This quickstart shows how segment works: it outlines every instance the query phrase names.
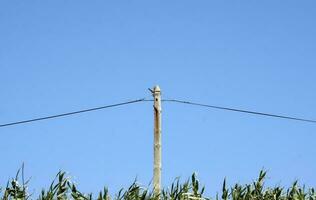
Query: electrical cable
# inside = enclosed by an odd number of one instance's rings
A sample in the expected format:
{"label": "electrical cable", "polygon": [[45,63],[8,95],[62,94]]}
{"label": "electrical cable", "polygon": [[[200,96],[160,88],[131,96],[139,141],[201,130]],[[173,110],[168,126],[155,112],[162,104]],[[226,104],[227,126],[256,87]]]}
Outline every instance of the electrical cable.
{"label": "electrical cable", "polygon": [[116,107],[124,105],[136,103],[141,102],[145,100],[145,98],[141,98],[143,99],[139,99],[125,102],[109,105],[98,107],[81,110],[72,112],[65,113],[54,115],[43,117],[26,120],[14,122],[4,124],[0,124],[0,128],[8,126],[10,126],[27,123],[44,120],[48,120],[49,119],[62,117],[72,115],[88,112],[104,109],[109,108]]}
{"label": "electrical cable", "polygon": [[171,102],[185,104],[197,106],[210,108],[223,110],[230,111],[245,113],[249,114],[265,116],[279,118],[291,120],[293,120],[305,122],[316,123],[316,120],[307,119],[294,117],[289,116],[279,115],[267,113],[260,112],[247,110],[238,109],[234,108],[224,107],[217,106],[204,104],[187,101],[180,100],[174,99],[164,99],[163,102]]}
{"label": "electrical cable", "polygon": [[[237,112],[245,113],[249,114],[265,116],[270,117],[280,118],[284,119],[300,121],[305,122],[316,123],[316,120],[307,119],[288,116],[282,115],[273,114],[247,110],[232,108],[228,107],[224,107],[212,105],[198,103],[194,102],[175,99],[163,99],[160,101],[165,102],[171,102],[197,106],[210,108],[223,110]],[[37,118],[30,119],[26,120],[13,122],[4,124],[0,124],[0,128],[10,126],[27,123],[38,121],[46,120],[56,118],[72,115],[88,112],[104,109],[109,108],[130,104],[141,102],[152,102],[153,100],[142,98],[143,99],[139,99],[120,103],[109,105],[98,107],[81,110],[72,112],[65,113],[54,115]]]}

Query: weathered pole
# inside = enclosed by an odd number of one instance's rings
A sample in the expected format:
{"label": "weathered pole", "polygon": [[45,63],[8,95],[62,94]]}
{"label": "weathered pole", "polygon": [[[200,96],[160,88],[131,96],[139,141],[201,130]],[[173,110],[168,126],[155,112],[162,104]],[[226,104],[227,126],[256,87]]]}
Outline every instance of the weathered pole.
{"label": "weathered pole", "polygon": [[161,105],[161,91],[159,86],[158,85],[153,88],[154,106],[154,173],[153,181],[154,191],[155,195],[159,195],[161,191],[161,110],[162,112]]}

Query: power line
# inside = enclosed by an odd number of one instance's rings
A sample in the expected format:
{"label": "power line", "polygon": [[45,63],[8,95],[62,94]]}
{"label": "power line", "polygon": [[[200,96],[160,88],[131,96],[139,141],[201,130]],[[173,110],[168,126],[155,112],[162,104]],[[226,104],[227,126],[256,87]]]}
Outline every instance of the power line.
{"label": "power line", "polygon": [[143,99],[139,99],[125,102],[109,105],[98,107],[91,108],[77,111],[65,113],[54,115],[43,117],[26,120],[14,122],[4,124],[0,124],[0,128],[8,126],[10,126],[27,123],[44,120],[48,120],[49,119],[62,117],[72,115],[88,112],[104,109],[121,106],[125,105],[130,104],[141,102],[145,100],[144,97]]}
{"label": "power line", "polygon": [[316,120],[307,119],[294,117],[289,116],[279,115],[267,113],[259,112],[255,111],[245,110],[233,108],[216,106],[214,105],[210,105],[198,103],[187,101],[180,100],[174,99],[164,99],[163,102],[171,102],[185,104],[197,106],[210,108],[223,110],[230,111],[245,113],[250,114],[265,116],[279,118],[291,120],[301,121],[305,122],[316,123]]}
{"label": "power line", "polygon": [[[171,102],[184,104],[197,106],[210,108],[223,110],[250,114],[257,115],[279,118],[291,120],[301,121],[305,122],[316,123],[316,120],[307,119],[288,116],[280,115],[273,114],[247,110],[238,109],[234,108],[217,106],[213,105],[203,104],[194,102],[175,99],[163,99],[160,101],[165,102]],[[10,126],[27,123],[38,121],[46,120],[56,118],[72,115],[88,112],[104,109],[114,107],[141,102],[148,102],[153,101],[155,100],[150,100],[144,98],[120,103],[109,105],[98,107],[91,108],[77,111],[65,113],[54,115],[26,120],[13,122],[4,124],[0,124],[0,128],[8,126]]]}

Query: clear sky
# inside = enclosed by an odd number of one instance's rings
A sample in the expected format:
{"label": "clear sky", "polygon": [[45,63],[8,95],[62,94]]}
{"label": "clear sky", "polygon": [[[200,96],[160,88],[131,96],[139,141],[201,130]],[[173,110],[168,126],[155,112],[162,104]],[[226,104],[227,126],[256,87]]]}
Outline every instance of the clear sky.
{"label": "clear sky", "polygon": [[[9,122],[110,104],[150,96],[147,88],[160,84],[164,98],[175,98],[216,105],[316,119],[316,2],[311,0],[301,1],[97,1],[19,1],[0,1],[0,103],[0,124]],[[316,186],[316,125],[312,124],[188,106],[179,104],[163,103],[163,183],[166,187],[176,177],[188,178],[193,172],[197,172],[202,183],[207,186],[209,195],[219,191],[225,176],[229,184],[247,183],[255,179],[262,168],[268,170],[268,185],[288,185],[296,179],[309,186]],[[67,171],[85,192],[96,192],[106,184],[112,192],[126,186],[136,178],[147,186],[152,176],[153,113],[151,101],[79,115],[0,129],[1,146],[0,179],[2,187],[24,162],[27,177],[32,177],[30,189],[38,192],[43,187],[47,187],[59,169]]]}

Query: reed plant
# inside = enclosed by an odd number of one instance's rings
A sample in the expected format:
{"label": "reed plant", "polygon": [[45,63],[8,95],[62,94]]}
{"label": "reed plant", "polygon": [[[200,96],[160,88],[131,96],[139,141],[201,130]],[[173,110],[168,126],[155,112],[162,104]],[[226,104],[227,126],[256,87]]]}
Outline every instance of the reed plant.
{"label": "reed plant", "polygon": [[182,183],[177,179],[172,183],[170,187],[163,189],[159,195],[155,195],[152,190],[137,184],[135,180],[128,189],[121,189],[117,194],[112,197],[110,197],[108,190],[106,187],[101,190],[98,195],[86,194],[82,193],[70,179],[66,177],[65,172],[58,172],[55,178],[47,189],[43,189],[37,197],[29,194],[27,188],[29,180],[25,181],[24,176],[23,169],[17,172],[16,176],[7,182],[6,186],[0,190],[0,200],[29,200],[33,199],[42,200],[90,200],[94,199],[99,200],[316,200],[316,194],[314,188],[307,189],[303,186],[300,186],[296,180],[291,187],[286,189],[280,186],[272,187],[265,187],[264,182],[266,175],[266,171],[260,171],[259,176],[256,181],[246,185],[236,184],[231,187],[226,186],[226,179],[224,180],[221,192],[213,198],[204,196],[205,187],[201,186],[195,174],[192,175],[190,179]]}

